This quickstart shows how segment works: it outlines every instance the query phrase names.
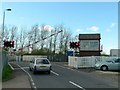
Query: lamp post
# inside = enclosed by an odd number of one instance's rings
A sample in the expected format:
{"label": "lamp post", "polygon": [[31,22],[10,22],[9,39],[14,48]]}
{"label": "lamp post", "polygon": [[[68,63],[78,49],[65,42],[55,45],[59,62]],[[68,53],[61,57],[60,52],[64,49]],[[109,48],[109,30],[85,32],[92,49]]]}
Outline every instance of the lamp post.
{"label": "lamp post", "polygon": [[[3,28],[2,34],[2,38],[5,38],[4,37],[4,28],[5,24],[4,26],[5,20],[5,11],[11,11],[11,9],[5,9],[3,13],[3,25],[2,29]],[[4,39],[2,39],[2,40],[3,40]]]}

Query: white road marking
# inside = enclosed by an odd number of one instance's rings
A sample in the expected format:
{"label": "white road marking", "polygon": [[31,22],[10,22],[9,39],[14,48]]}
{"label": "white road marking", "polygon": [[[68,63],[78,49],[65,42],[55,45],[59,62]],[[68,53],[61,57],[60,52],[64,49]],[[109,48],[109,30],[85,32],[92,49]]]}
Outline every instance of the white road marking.
{"label": "white road marking", "polygon": [[30,67],[23,67],[21,68],[27,69]]}
{"label": "white road marking", "polygon": [[59,76],[59,74],[53,71],[50,72],[54,74],[58,76]]}
{"label": "white road marking", "polygon": [[14,68],[10,65],[12,64],[8,63],[12,70],[14,70]]}
{"label": "white road marking", "polygon": [[[21,67],[24,69],[28,69],[30,67]],[[20,68],[13,68],[16,69],[22,69]]]}
{"label": "white road marking", "polygon": [[35,85],[33,81],[32,83],[33,87]]}
{"label": "white road marking", "polygon": [[38,87],[34,86],[35,89]]}
{"label": "white road marking", "polygon": [[106,71],[97,71],[95,72],[106,74],[120,74],[118,72]]}
{"label": "white road marking", "polygon": [[55,65],[60,67],[63,68],[71,70],[77,72],[75,71],[79,72],[80,71],[69,68],[62,66],[55,64]]}
{"label": "white road marking", "polygon": [[77,84],[71,81],[68,82],[70,83],[77,87],[83,89],[81,90],[86,90],[84,88]]}
{"label": "white road marking", "polygon": [[33,81],[33,80],[31,76],[24,68],[17,64],[15,64],[19,66],[18,67],[22,69],[25,73],[27,73],[34,87],[36,87],[34,82]]}

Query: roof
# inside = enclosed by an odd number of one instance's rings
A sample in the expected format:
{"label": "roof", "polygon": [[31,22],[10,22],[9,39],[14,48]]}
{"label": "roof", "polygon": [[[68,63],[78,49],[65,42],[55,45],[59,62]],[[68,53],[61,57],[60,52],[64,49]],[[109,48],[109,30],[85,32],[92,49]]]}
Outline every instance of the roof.
{"label": "roof", "polygon": [[101,39],[100,34],[79,34],[79,40],[97,40]]}

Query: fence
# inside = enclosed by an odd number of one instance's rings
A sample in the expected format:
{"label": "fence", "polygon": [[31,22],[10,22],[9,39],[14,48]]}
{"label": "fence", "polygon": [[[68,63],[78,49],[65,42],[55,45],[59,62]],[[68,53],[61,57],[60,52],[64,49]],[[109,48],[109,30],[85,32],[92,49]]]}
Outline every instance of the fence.
{"label": "fence", "polygon": [[24,55],[22,56],[16,56],[16,61],[30,61],[34,58],[43,58],[41,57],[48,58],[50,61],[55,62],[63,62],[67,61],[67,56],[63,55],[50,55],[46,56],[38,55]]}
{"label": "fence", "polygon": [[50,61],[55,62],[67,62],[67,56],[65,55],[50,55],[48,56],[47,56]]}
{"label": "fence", "polygon": [[68,59],[68,66],[76,68],[84,68],[91,67],[95,67],[95,65],[98,61],[99,62],[112,59],[116,57],[112,57],[98,56],[84,57],[75,57],[69,56]]}
{"label": "fence", "polygon": [[1,53],[2,59],[2,68],[7,65],[8,65],[8,54],[3,52]]}

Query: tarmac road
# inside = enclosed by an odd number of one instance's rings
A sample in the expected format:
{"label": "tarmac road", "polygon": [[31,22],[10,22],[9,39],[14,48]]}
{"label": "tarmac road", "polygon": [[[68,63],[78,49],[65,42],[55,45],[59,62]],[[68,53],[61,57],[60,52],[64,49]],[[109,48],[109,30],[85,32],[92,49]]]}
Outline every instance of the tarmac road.
{"label": "tarmac road", "polygon": [[46,73],[38,73],[34,75],[31,71],[29,71],[28,65],[30,64],[27,62],[14,62],[14,63],[19,65],[25,69],[23,70],[26,70],[32,78],[33,81],[35,86],[37,87],[35,88],[79,88],[81,90],[87,90],[89,89],[94,90],[92,89],[96,90],[101,88],[101,90],[106,89],[104,88],[111,90],[119,90],[114,88],[118,88],[118,84],[119,84],[117,81],[115,82],[112,81],[107,78],[100,77],[96,75],[93,72],[92,74],[87,72],[84,72],[79,70],[79,71],[65,67],[64,66],[53,63],[52,64],[52,70],[50,75]]}

